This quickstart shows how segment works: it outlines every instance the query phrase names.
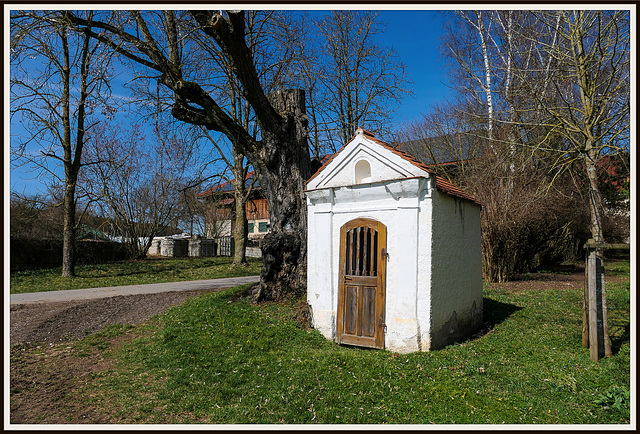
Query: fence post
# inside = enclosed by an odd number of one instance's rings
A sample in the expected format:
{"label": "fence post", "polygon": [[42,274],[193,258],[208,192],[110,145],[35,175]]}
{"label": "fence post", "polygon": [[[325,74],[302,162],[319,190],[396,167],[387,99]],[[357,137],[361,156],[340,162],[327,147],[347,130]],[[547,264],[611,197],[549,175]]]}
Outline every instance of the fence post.
{"label": "fence post", "polygon": [[607,297],[606,290],[604,266],[602,256],[597,256],[597,282],[600,286],[601,300],[601,305],[603,320],[604,355],[606,357],[611,357],[612,354],[610,336],[609,337],[608,318]]}

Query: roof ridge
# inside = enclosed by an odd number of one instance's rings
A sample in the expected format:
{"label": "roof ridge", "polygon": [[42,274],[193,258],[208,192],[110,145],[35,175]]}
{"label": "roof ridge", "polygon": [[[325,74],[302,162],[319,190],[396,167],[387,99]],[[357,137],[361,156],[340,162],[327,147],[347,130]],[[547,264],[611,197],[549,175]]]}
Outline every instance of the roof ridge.
{"label": "roof ridge", "polygon": [[327,160],[305,184],[306,185],[320,173],[334,158],[338,154],[359,135],[365,136],[369,140],[378,144],[431,175],[435,178],[435,185],[436,189],[453,196],[469,200],[479,205],[483,205],[477,199],[462,190],[449,181],[445,179],[428,166],[411,155],[375,137],[375,135],[367,131],[362,128],[358,128],[355,135],[345,144],[328,160]]}

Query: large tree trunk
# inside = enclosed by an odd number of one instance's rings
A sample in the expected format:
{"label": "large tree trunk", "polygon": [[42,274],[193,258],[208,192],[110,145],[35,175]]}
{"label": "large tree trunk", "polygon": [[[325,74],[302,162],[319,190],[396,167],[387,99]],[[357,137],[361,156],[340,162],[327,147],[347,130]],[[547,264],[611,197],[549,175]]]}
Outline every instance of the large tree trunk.
{"label": "large tree trunk", "polygon": [[75,246],[76,230],[75,222],[76,218],[75,193],[75,183],[67,183],[65,190],[63,209],[64,214],[63,241],[62,276],[65,277],[75,277],[76,250]]}
{"label": "large tree trunk", "polygon": [[255,297],[256,301],[284,299],[289,295],[301,295],[306,291],[307,227],[306,204],[303,191],[305,182],[310,176],[311,166],[307,143],[307,119],[305,113],[304,90],[287,90],[277,92],[271,95],[272,102],[284,120],[280,134],[263,133],[263,153],[259,167],[259,180],[268,202],[270,214],[271,231],[264,238],[262,247],[263,265],[259,290]]}
{"label": "large tree trunk", "polygon": [[[62,277],[75,277],[75,216],[76,212],[75,195],[77,177],[80,159],[77,153],[73,157],[71,126],[71,64],[67,31],[67,27],[62,27],[60,33],[63,56],[62,82],[63,86],[61,103],[62,109],[63,139],[62,143],[65,178],[65,189],[63,203],[63,240]],[[80,102],[78,106],[78,117],[79,127],[83,124],[85,91],[84,85],[81,90]],[[85,63],[81,63],[82,84],[86,84],[85,75]],[[83,54],[87,54],[86,48],[89,41],[86,37]],[[82,138],[79,134],[77,139],[81,142]],[[75,151],[81,152],[81,149]]]}

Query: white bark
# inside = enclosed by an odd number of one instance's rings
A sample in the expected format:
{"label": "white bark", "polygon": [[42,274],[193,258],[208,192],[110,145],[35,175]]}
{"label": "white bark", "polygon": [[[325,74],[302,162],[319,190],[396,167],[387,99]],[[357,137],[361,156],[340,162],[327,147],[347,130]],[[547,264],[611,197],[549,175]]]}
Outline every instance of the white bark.
{"label": "white bark", "polygon": [[492,75],[491,62],[489,56],[488,46],[485,34],[486,30],[482,16],[482,11],[478,11],[478,30],[481,43],[482,52],[483,54],[485,82],[484,87],[484,91],[486,95],[486,100],[488,120],[488,137],[490,141],[493,139],[493,133],[495,121],[494,114],[494,109],[492,95],[492,86],[491,81]]}

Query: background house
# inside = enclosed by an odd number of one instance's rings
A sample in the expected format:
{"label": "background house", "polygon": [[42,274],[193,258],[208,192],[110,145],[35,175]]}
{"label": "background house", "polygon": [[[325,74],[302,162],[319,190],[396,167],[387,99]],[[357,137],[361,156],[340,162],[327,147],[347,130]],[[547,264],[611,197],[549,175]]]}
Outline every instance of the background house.
{"label": "background house", "polygon": [[[233,180],[231,180],[214,186],[199,194],[198,198],[205,203],[205,237],[210,238],[231,237],[235,228],[235,201]],[[248,240],[253,241],[260,241],[270,230],[270,220],[268,203],[256,178],[255,171],[251,171],[246,174],[245,189],[251,188],[251,192],[245,205],[245,209],[248,223]],[[312,159],[312,172],[314,172],[330,159],[331,155],[326,155],[318,159]]]}
{"label": "background house", "polygon": [[[235,226],[235,206],[234,187],[231,180],[212,187],[197,196],[205,203],[205,234],[207,238],[231,237]],[[255,172],[251,171],[247,175],[245,181],[245,188],[251,188],[251,192],[245,206],[248,224],[248,240],[260,241],[269,231],[269,210],[267,201],[260,186],[255,179]]]}

